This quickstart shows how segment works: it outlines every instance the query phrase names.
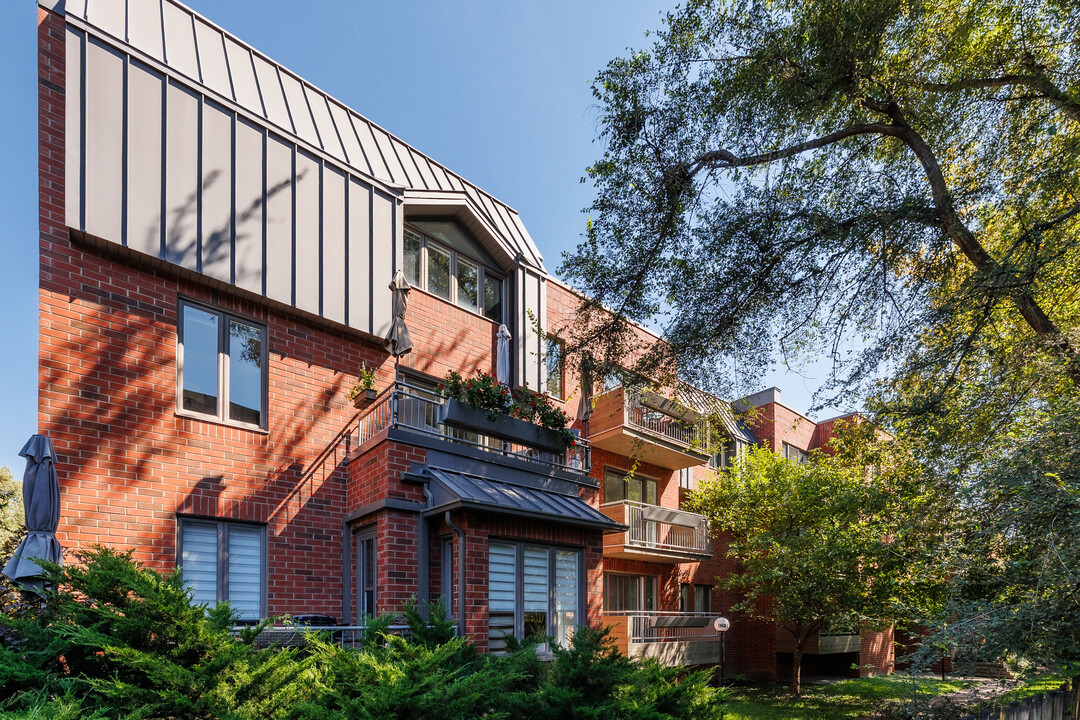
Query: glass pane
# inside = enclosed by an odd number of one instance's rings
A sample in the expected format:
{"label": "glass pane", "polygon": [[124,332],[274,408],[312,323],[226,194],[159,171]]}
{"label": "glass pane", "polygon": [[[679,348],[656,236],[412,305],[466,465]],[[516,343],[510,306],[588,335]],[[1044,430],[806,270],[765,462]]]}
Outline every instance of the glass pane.
{"label": "glass pane", "polygon": [[256,425],[262,425],[263,401],[263,328],[234,320],[229,320],[229,419]]}
{"label": "glass pane", "polygon": [[431,236],[445,243],[460,253],[463,253],[493,267],[497,265],[487,252],[480,247],[478,243],[453,220],[419,220],[413,219],[412,223]]}
{"label": "glass pane", "polygon": [[695,596],[694,611],[700,613],[706,613],[710,611],[710,586],[698,585],[695,588]]}
{"label": "glass pane", "polygon": [[420,236],[413,232],[406,229],[404,233],[404,263],[403,272],[410,285],[414,287],[420,287],[421,250],[422,240]]}
{"label": "glass pane", "polygon": [[644,502],[653,505],[658,505],[658,490],[657,481],[653,479],[643,479],[644,491]]}
{"label": "glass pane", "polygon": [[644,597],[644,602],[640,609],[648,611],[656,611],[656,577],[644,577],[644,584],[645,588]]}
{"label": "glass pane", "polygon": [[636,502],[641,502],[643,498],[642,493],[642,482],[640,478],[632,478],[627,483],[627,499]]}
{"label": "glass pane", "polygon": [[239,612],[241,619],[248,620],[259,619],[261,615],[262,579],[262,531],[258,528],[231,527],[228,532],[229,542],[228,565],[228,583],[227,596],[233,608]]}
{"label": "glass pane", "polygon": [[559,398],[563,398],[563,346],[560,341],[548,338],[546,350],[547,390],[548,394]]}
{"label": "glass pane", "polygon": [[183,305],[183,372],[182,405],[183,409],[195,412],[217,415],[219,386],[218,370],[219,338],[219,316],[196,307]]}
{"label": "glass pane", "polygon": [[626,499],[626,484],[625,477],[619,473],[610,471],[606,471],[604,477],[604,502],[617,502]]}
{"label": "glass pane", "polygon": [[461,307],[476,312],[478,307],[478,271],[476,265],[458,255],[457,260],[457,304]]}
{"label": "glass pane", "polygon": [[549,634],[548,621],[548,612],[550,603],[549,592],[548,563],[549,551],[545,548],[525,547],[524,552],[523,583],[524,637],[534,639],[543,642]]}
{"label": "glass pane", "polygon": [[446,300],[450,300],[450,252],[432,243],[428,245],[428,291]]}
{"label": "glass pane", "polygon": [[193,590],[193,604],[216,605],[217,599],[218,532],[217,526],[185,523],[181,525],[182,544],[181,570],[184,581]]}
{"label": "glass pane", "polygon": [[505,650],[504,633],[513,634],[515,609],[516,546],[492,542],[489,547],[489,568],[488,591],[489,621],[489,652],[500,652]]}
{"label": "glass pane", "polygon": [[680,612],[689,612],[689,585],[684,583],[680,585]]}
{"label": "glass pane", "polygon": [[493,277],[485,272],[484,285],[484,316],[498,323],[503,322],[502,305],[502,281]]}

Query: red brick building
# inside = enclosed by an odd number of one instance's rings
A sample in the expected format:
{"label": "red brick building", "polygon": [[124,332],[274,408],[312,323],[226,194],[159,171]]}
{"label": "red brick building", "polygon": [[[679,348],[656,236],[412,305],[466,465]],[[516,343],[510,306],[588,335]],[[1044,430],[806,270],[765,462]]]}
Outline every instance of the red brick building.
{"label": "red brick building", "polygon": [[[576,625],[610,624],[626,652],[685,663],[716,662],[719,642],[710,622],[732,604],[714,585],[726,561],[705,519],[679,509],[682,494],[724,458],[698,450],[708,417],[722,417],[728,455],[755,439],[717,398],[686,388],[672,401],[647,382],[597,387],[591,417],[579,416],[581,384],[562,364],[559,337],[578,299],[550,273],[515,211],[177,2],[123,3],[106,0],[39,0],[40,285],[39,431],[52,438],[59,454],[63,510],[58,538],[69,551],[97,542],[132,549],[139,560],[165,571],[179,566],[201,603],[229,600],[245,618],[319,614],[350,625],[369,613],[398,610],[409,597],[444,600],[462,632],[483,648],[498,650],[504,633],[549,635],[563,643]],[[500,429],[436,395],[436,386],[449,371],[497,373],[500,327],[508,329],[508,384],[544,390],[572,416],[579,440],[570,448],[530,431]],[[777,659],[774,628],[735,618],[727,642],[730,671],[775,675]],[[754,428],[760,439],[805,451],[821,443],[825,426],[788,425],[787,409],[773,401],[770,422]],[[400,272],[411,285],[405,317],[413,350],[395,359],[384,341],[395,317],[391,282]],[[374,372],[374,399],[348,397],[363,371]]]}

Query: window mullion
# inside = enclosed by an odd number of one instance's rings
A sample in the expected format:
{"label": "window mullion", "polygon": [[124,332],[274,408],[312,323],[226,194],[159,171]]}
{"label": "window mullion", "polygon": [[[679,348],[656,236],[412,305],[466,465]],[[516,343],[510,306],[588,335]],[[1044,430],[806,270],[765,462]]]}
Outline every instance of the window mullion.
{"label": "window mullion", "polygon": [[217,560],[218,566],[218,603],[223,602],[229,599],[229,589],[228,584],[229,576],[228,531],[227,526],[222,522],[217,523],[218,537],[218,556]]}

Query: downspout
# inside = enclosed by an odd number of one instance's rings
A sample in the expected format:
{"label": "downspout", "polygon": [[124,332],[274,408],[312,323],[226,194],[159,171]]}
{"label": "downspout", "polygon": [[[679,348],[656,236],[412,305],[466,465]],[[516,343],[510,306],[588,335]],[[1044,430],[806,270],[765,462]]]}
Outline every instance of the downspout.
{"label": "downspout", "polygon": [[[418,609],[423,619],[428,620],[428,612],[430,576],[429,524],[422,511],[418,515]],[[430,508],[434,502],[426,481],[422,486],[425,502],[425,508]]]}
{"label": "downspout", "polygon": [[444,520],[458,538],[459,547],[458,560],[458,591],[459,599],[457,616],[458,637],[465,638],[465,532],[452,521],[452,512],[448,510],[445,514]]}
{"label": "downspout", "polygon": [[343,580],[342,609],[341,625],[351,625],[351,609],[352,561],[351,554],[352,546],[351,529],[348,522],[343,519],[342,526],[342,576]]}

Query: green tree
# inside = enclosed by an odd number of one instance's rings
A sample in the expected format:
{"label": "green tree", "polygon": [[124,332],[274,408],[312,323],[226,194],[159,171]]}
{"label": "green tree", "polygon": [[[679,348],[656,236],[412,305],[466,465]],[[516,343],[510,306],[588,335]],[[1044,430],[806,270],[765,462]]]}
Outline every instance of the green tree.
{"label": "green tree", "polygon": [[[738,370],[761,370],[778,350],[792,360],[828,352],[835,364],[833,391],[868,391],[882,372],[909,380],[889,408],[924,417],[943,406],[960,413],[1010,408],[1055,392],[1075,392],[1080,379],[1080,173],[1080,5],[1060,0],[779,0],[691,0],[668,16],[652,47],[610,62],[594,83],[604,155],[588,171],[598,189],[585,242],[564,260],[563,271],[594,300],[586,310],[577,343],[616,360],[625,354],[624,318],[661,324],[668,344],[657,345],[647,362],[659,365],[677,359],[681,374],[706,386],[717,384],[716,363],[735,360]],[[992,429],[1000,420],[987,415],[984,425]]]}
{"label": "green tree", "polygon": [[24,508],[23,503],[21,482],[15,480],[10,469],[4,465],[0,470],[0,563],[5,562],[15,551],[25,532]]}
{"label": "green tree", "polygon": [[735,561],[735,570],[717,581],[742,599],[734,609],[777,624],[792,635],[794,647],[791,693],[800,695],[801,667],[805,642],[824,629],[841,625],[881,627],[910,616],[913,605],[939,599],[941,584],[930,555],[937,529],[935,495],[924,488],[895,444],[874,440],[869,428],[850,427],[835,443],[835,454],[814,453],[806,463],[791,462],[767,447],[754,448],[728,472],[719,472],[691,495],[690,508],[707,515],[726,542],[726,556]]}

